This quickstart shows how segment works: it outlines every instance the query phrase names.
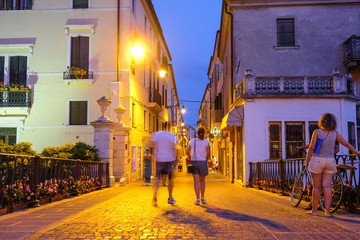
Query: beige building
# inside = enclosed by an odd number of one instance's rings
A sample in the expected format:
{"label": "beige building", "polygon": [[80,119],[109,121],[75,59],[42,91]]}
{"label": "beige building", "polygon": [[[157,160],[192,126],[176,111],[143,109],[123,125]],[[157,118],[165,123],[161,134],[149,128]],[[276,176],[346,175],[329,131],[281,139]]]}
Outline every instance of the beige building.
{"label": "beige building", "polygon": [[[0,66],[0,113],[0,138],[8,144],[23,142],[32,142],[34,150],[41,152],[43,148],[82,141],[94,146],[94,129],[90,122],[95,121],[101,114],[97,100],[104,96],[110,99],[112,103],[106,115],[114,122],[119,121],[114,110],[120,105],[126,109],[122,119],[123,125],[127,130],[126,143],[122,146],[125,168],[115,176],[117,179],[126,174],[131,181],[142,177],[142,159],[144,148],[149,147],[149,140],[151,133],[164,128],[165,122],[169,123],[169,129],[175,132],[181,118],[179,110],[176,86],[171,64],[171,56],[154,9],[151,0],[66,0],[62,1],[52,0],[12,1],[0,0]],[[145,50],[143,57],[135,58],[131,53],[131,48],[140,43]],[[164,78],[160,78],[157,71],[162,65],[167,67],[168,72]]]}

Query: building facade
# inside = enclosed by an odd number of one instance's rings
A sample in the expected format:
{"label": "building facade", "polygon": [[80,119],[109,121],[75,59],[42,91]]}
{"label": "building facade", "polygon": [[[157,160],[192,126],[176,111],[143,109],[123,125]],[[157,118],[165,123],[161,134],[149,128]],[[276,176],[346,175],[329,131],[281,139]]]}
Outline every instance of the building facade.
{"label": "building facade", "polygon": [[[243,185],[247,185],[249,177],[249,163],[271,159],[284,159],[304,157],[294,149],[310,142],[312,132],[317,126],[317,121],[323,113],[329,112],[337,116],[337,131],[357,148],[359,143],[357,127],[357,106],[360,94],[359,87],[360,76],[359,65],[360,20],[359,15],[360,6],[358,1],[268,1],[262,0],[252,1],[231,0],[224,1],[221,19],[221,28],[217,35],[208,74],[210,78],[212,106],[210,122],[222,130],[222,135],[212,140],[219,164],[219,170],[233,182],[237,181]],[[342,147],[339,154],[346,154],[349,152]]]}
{"label": "building facade", "polygon": [[[23,142],[32,142],[34,150],[41,152],[46,146],[58,146],[79,141],[94,145],[94,128],[90,123],[101,116],[97,100],[104,96],[112,101],[106,116],[112,121],[117,122],[116,107],[121,106],[126,110],[122,118],[123,125],[127,130],[124,146],[121,147],[123,170],[115,175],[116,180],[126,175],[129,181],[140,179],[142,175],[142,158],[145,148],[150,147],[149,138],[153,132],[164,129],[167,121],[168,130],[175,129],[180,122],[180,115],[174,75],[171,64],[171,57],[151,0],[68,0],[64,1],[44,0],[22,1],[0,0],[0,79],[1,85],[8,85],[0,93],[1,97],[0,138],[8,144]],[[140,43],[145,49],[145,56],[138,58],[131,55],[131,48]],[[157,72],[161,65],[166,65],[168,72],[164,78],[160,78]],[[19,87],[18,91],[9,87]]]}

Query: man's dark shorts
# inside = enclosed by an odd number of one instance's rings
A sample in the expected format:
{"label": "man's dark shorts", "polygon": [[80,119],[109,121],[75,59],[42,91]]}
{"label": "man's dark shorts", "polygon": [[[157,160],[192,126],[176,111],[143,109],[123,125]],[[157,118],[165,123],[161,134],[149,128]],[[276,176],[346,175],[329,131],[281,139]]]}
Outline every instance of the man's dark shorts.
{"label": "man's dark shorts", "polygon": [[169,180],[173,179],[172,178],[173,168],[173,163],[171,162],[156,162],[156,177],[159,178],[160,178],[162,174],[163,176],[164,174],[168,175]]}
{"label": "man's dark shorts", "polygon": [[194,175],[207,176],[208,174],[208,170],[207,161],[191,161],[192,166],[194,167],[194,171],[193,173]]}

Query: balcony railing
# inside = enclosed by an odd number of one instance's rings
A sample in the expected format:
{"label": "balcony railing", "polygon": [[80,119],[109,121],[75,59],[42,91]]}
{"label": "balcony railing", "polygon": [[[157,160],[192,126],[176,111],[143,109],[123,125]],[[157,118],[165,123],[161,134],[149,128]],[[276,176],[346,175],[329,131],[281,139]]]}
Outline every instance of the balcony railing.
{"label": "balcony railing", "polygon": [[349,65],[359,64],[360,60],[360,37],[354,35],[352,36],[344,42],[345,50],[345,58],[344,65]]}
{"label": "balcony railing", "polygon": [[155,89],[150,88],[149,93],[149,102],[154,102],[158,104],[160,106],[162,106],[161,96],[159,92]]}
{"label": "balcony railing", "polygon": [[31,92],[29,91],[0,91],[0,107],[30,107],[31,105]]}
{"label": "balcony railing", "polygon": [[235,99],[239,97],[264,96],[283,96],[306,95],[312,95],[316,96],[325,94],[328,95],[342,94],[353,95],[358,95],[355,90],[356,88],[356,81],[346,75],[342,75],[336,70],[334,70],[334,76],[312,77],[257,77],[248,72],[243,79],[240,84],[238,84],[234,91]]}
{"label": "balcony railing", "polygon": [[76,80],[85,79],[93,79],[93,72],[91,71],[87,71],[80,73],[82,72],[73,72],[65,71],[67,72],[63,72],[63,78],[64,80],[73,79],[78,79]]}

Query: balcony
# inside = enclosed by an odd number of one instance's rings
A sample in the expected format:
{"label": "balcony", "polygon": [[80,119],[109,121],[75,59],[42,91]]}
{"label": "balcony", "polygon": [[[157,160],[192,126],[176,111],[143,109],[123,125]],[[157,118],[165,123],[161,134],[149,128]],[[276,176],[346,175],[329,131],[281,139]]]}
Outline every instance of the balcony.
{"label": "balcony", "polygon": [[151,88],[149,90],[149,108],[156,112],[161,112],[162,110],[162,105],[161,96],[159,92],[155,89]]}
{"label": "balcony", "polygon": [[345,59],[344,64],[349,70],[351,67],[355,67],[359,65],[360,63],[360,37],[354,35],[352,36],[344,42],[345,52]]}
{"label": "balcony", "polygon": [[14,91],[10,90],[8,91],[0,91],[0,114],[3,115],[28,115],[31,105],[31,92],[29,91],[22,91],[18,90]]}
{"label": "balcony", "polygon": [[240,84],[237,85],[234,91],[235,99],[242,97],[322,97],[335,97],[340,95],[346,95],[349,97],[359,98],[359,94],[356,93],[356,84],[355,80],[346,75],[341,75],[338,70],[334,70],[333,76],[313,77],[309,76],[297,77],[257,77],[248,72],[243,79]]}
{"label": "balcony", "polygon": [[63,73],[64,84],[68,85],[72,83],[87,83],[90,85],[94,84],[93,83],[93,72],[91,71],[87,71],[77,68],[71,68],[64,72]]}

